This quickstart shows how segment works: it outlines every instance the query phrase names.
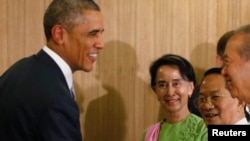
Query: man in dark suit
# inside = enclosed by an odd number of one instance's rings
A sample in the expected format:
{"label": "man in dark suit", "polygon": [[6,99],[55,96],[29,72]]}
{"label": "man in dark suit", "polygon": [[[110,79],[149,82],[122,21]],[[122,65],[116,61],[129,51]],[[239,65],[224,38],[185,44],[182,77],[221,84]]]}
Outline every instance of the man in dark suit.
{"label": "man in dark suit", "polygon": [[72,74],[79,69],[87,72],[91,71],[97,55],[104,46],[102,34],[104,30],[102,14],[98,5],[93,0],[53,0],[47,9],[44,16],[44,29],[46,37],[46,45],[36,54],[20,60],[10,67],[0,78],[0,141],[82,141],[82,137],[80,129],[79,118],[79,112],[74,96]]}

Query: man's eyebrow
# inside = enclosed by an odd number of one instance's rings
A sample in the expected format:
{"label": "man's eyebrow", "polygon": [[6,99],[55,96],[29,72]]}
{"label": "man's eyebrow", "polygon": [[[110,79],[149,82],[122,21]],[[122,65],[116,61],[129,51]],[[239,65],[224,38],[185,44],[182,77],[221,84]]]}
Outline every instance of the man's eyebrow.
{"label": "man's eyebrow", "polygon": [[[220,90],[218,89],[214,90],[212,90],[206,93],[212,94],[220,92]],[[199,92],[199,96],[200,95],[204,96],[205,94],[205,92]]]}
{"label": "man's eyebrow", "polygon": [[103,30],[97,29],[93,30],[92,30],[87,33],[93,33],[104,32],[104,28]]}
{"label": "man's eyebrow", "polygon": [[220,92],[220,90],[219,89],[215,89],[217,90],[213,90],[209,92],[212,93],[212,94]]}

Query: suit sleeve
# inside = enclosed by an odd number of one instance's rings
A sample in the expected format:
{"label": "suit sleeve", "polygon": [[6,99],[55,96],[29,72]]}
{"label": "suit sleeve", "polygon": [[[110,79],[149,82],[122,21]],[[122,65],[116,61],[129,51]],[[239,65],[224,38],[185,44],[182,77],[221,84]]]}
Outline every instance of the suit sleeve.
{"label": "suit sleeve", "polygon": [[82,141],[79,119],[79,111],[77,105],[73,100],[69,99],[59,99],[48,107],[46,111],[44,111],[44,113],[40,121],[39,127],[41,131],[40,130],[41,137],[43,141]]}

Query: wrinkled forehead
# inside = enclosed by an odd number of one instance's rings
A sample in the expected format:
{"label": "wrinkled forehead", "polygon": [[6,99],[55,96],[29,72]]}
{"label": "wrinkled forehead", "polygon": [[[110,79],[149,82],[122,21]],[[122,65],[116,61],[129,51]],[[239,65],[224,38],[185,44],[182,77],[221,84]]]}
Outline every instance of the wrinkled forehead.
{"label": "wrinkled forehead", "polygon": [[243,33],[239,33],[234,35],[228,40],[228,41],[226,45],[225,52],[224,50],[224,55],[230,55],[232,53],[237,53],[239,51],[240,47],[242,47],[245,43],[247,36],[247,34]]}
{"label": "wrinkled forehead", "polygon": [[226,87],[226,82],[224,77],[220,74],[211,74],[207,76],[202,80],[202,81],[200,85],[200,93],[204,93],[211,92],[218,90],[225,89]]}

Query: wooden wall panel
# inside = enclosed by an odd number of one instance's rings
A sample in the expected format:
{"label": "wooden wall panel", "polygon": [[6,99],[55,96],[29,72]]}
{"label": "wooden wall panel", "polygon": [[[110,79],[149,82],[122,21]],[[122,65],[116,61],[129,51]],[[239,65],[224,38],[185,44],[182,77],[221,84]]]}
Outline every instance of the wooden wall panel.
{"label": "wooden wall panel", "polygon": [[7,34],[6,32],[7,40],[7,48],[8,60],[7,62],[11,64],[16,61],[17,58],[19,58],[23,57],[24,53],[24,41],[23,43],[24,38],[23,34],[25,29],[24,28],[24,19],[23,21],[24,13],[24,9],[23,0],[22,0],[11,3],[11,1],[7,1],[7,10],[6,8],[7,16]]}
{"label": "wooden wall panel", "polygon": [[[33,53],[36,52],[41,49],[44,44],[45,38],[43,34],[43,16],[45,9],[46,6],[45,1],[28,1],[26,0],[24,3],[24,15],[22,18],[24,25],[23,30],[24,28],[24,34],[22,42],[24,43],[24,52],[25,56],[28,56]],[[31,38],[26,38],[29,37]]]}
{"label": "wooden wall panel", "polygon": [[0,14],[1,12],[0,19],[0,25],[1,23],[0,30],[0,63],[1,61],[0,66],[1,74],[9,65],[9,63],[7,61],[8,56],[7,49],[8,49],[7,46],[7,28],[8,30],[7,21],[8,17],[7,16],[7,0],[0,0]]}
{"label": "wooden wall panel", "polygon": [[[135,141],[139,140],[144,129],[151,124],[156,122],[164,117],[164,113],[160,107],[155,95],[150,88],[150,81],[148,69],[151,62],[155,59],[166,53],[175,53],[183,56],[190,60],[194,67],[196,72],[198,81],[200,80],[204,71],[210,67],[215,66],[215,57],[216,45],[219,37],[227,31],[242,25],[250,23],[248,16],[250,12],[248,5],[250,4],[249,0],[162,0],[95,0],[100,6],[104,15],[105,21],[105,31],[104,35],[106,43],[106,48],[100,54],[93,71],[89,73],[81,72],[75,72],[74,79],[77,96],[77,102],[79,106],[81,114],[81,126],[85,141]],[[37,52],[45,43],[42,24],[44,11],[51,0],[42,0],[38,1],[30,0],[0,0],[0,75],[12,64],[19,59],[30,55]]]}

